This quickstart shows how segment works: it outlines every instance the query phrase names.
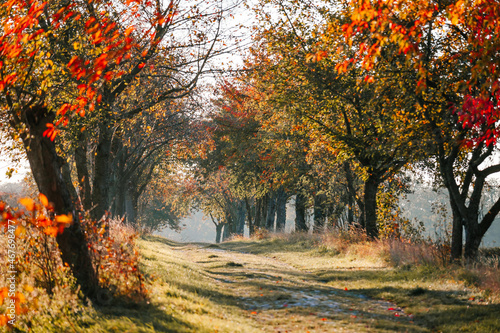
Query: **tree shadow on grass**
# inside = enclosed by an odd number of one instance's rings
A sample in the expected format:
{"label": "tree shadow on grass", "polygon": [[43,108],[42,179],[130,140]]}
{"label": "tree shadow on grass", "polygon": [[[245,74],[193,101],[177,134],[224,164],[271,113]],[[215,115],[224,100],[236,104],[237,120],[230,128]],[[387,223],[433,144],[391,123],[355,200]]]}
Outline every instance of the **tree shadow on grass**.
{"label": "tree shadow on grass", "polygon": [[151,235],[142,235],[141,238],[142,239],[149,242],[157,242],[172,247],[182,247],[186,246],[186,243],[184,243],[176,242],[161,236]]}
{"label": "tree shadow on grass", "polygon": [[[264,291],[275,290],[274,298],[262,298],[262,303],[267,310],[272,309],[278,310],[282,308],[288,298],[279,294],[282,284],[276,284],[277,277],[282,277],[286,280],[293,275],[292,280],[296,283],[303,279],[320,283],[308,286],[298,284],[294,286],[288,285],[281,290],[291,295],[298,295],[305,290],[316,289],[321,295],[332,291],[336,299],[344,299],[339,302],[343,308],[349,308],[348,304],[353,298],[364,299],[378,303],[386,312],[378,316],[379,323],[375,328],[387,329],[391,325],[399,325],[400,318],[396,318],[389,308],[397,306],[408,307],[429,307],[416,313],[415,325],[409,324],[409,331],[443,330],[453,332],[467,327],[476,332],[500,332],[500,305],[482,304],[472,304],[461,290],[432,290],[420,287],[404,287],[417,272],[408,271],[366,270],[323,270],[308,274],[299,271],[295,272],[274,268],[265,270],[265,273],[242,269],[226,269],[221,265],[204,270],[210,275],[220,277],[219,282],[236,281],[244,286]],[[379,288],[351,289],[347,292],[324,284],[333,281],[350,281],[348,280],[365,281],[372,284],[385,280],[401,284],[401,287],[384,286]],[[231,301],[243,310],[259,310],[259,297],[253,299],[250,307],[241,302],[241,298],[224,295],[217,295],[213,300]],[[358,311],[358,316],[367,318],[376,316],[372,311]],[[300,307],[292,311],[303,311]],[[405,321],[411,320],[406,317]]]}
{"label": "tree shadow on grass", "polygon": [[249,241],[240,242],[238,241],[233,241],[219,244],[217,245],[220,249],[232,252],[243,253],[260,254],[273,253],[271,252],[282,251],[285,247],[293,252],[303,253],[311,251],[311,246],[300,246],[301,243],[293,244],[288,243],[278,239],[267,242]]}
{"label": "tree shadow on grass", "polygon": [[[232,306],[244,311],[252,311],[256,313],[262,311],[271,311],[271,317],[278,316],[277,312],[281,311],[284,318],[297,315],[307,318],[316,317],[322,320],[343,321],[355,319],[367,323],[376,322],[384,329],[393,329],[394,331],[425,332],[426,329],[412,323],[408,317],[399,318],[374,301],[354,292],[341,290],[324,284],[302,284],[298,281],[277,281],[274,276],[275,272],[286,277],[289,272],[277,270],[271,274],[263,273],[248,273],[240,269],[228,271],[207,271],[211,277],[219,282],[219,287],[215,289],[209,289],[196,287],[183,283],[177,283],[176,287],[210,299],[210,301],[223,306]],[[378,310],[372,307],[360,303],[372,302],[378,306]],[[233,292],[235,287],[243,293],[239,294]],[[236,287],[234,281],[238,279]]]}
{"label": "tree shadow on grass", "polygon": [[97,312],[98,318],[103,318],[108,323],[103,326],[113,326],[113,332],[118,332],[122,325],[128,325],[123,327],[128,332],[132,332],[134,328],[131,323],[136,324],[138,333],[148,329],[152,332],[164,332],[168,333],[181,332],[192,332],[196,329],[193,325],[178,318],[172,316],[166,313],[155,305],[144,303],[136,304],[138,303],[122,302],[118,299],[111,299],[108,306],[102,305],[95,308]]}
{"label": "tree shadow on grass", "polygon": [[474,303],[466,300],[460,291],[452,290],[431,290],[424,288],[417,288],[391,287],[387,286],[380,288],[354,289],[351,291],[362,293],[376,300],[380,300],[382,295],[392,297],[388,301],[393,301],[404,308],[409,308],[415,311],[415,321],[427,327],[432,330],[451,332],[462,330],[466,326],[470,332],[500,332],[500,304]]}

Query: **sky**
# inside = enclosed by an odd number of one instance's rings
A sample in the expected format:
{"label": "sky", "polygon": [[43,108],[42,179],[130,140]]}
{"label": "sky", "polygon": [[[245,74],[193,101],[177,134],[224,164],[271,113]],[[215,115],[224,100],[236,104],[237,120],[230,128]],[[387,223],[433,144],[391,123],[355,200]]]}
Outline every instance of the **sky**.
{"label": "sky", "polygon": [[[9,171],[9,167],[13,167],[15,165],[5,156],[0,154],[0,184],[4,183],[8,183],[19,182],[23,180],[26,174],[29,170],[29,166],[27,161],[23,161],[16,169],[13,173],[11,179],[5,174]],[[0,149],[0,152],[2,152],[2,149]]]}

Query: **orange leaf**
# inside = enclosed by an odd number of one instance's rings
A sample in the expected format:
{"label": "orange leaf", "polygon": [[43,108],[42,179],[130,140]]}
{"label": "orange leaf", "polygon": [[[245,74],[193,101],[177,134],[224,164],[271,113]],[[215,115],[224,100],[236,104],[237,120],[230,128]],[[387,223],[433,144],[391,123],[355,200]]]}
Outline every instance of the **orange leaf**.
{"label": "orange leaf", "polygon": [[58,228],[56,227],[50,226],[46,228],[45,227],[44,232],[45,234],[54,237],[56,237],[58,233]]}
{"label": "orange leaf", "polygon": [[35,209],[35,202],[30,198],[21,198],[19,201],[22,205],[26,207],[26,209],[30,211],[34,211]]}
{"label": "orange leaf", "polygon": [[134,27],[128,27],[125,32],[124,34],[127,38],[134,30]]}
{"label": "orange leaf", "polygon": [[47,198],[44,194],[40,193],[39,195],[39,199],[42,204],[45,208],[47,208],[49,203]]}
{"label": "orange leaf", "polygon": [[55,216],[55,221],[58,223],[71,223],[73,220],[71,215],[67,215],[61,214],[63,215],[59,215]]}

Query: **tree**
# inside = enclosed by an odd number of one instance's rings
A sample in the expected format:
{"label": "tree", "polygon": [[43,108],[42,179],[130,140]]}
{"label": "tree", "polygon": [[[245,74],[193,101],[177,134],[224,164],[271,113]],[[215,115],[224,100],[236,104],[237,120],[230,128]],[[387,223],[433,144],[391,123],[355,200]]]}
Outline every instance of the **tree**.
{"label": "tree", "polygon": [[[413,81],[416,104],[416,117],[427,124],[427,131],[433,139],[436,159],[443,182],[450,195],[450,204],[453,212],[452,261],[462,257],[463,231],[465,227],[465,256],[470,259],[476,257],[481,240],[500,210],[500,196],[490,207],[487,214],[480,218],[480,203],[487,178],[500,171],[500,165],[486,162],[498,148],[499,126],[499,81],[498,58],[494,56],[500,47],[498,36],[498,11],[500,4],[496,1],[454,1],[450,2],[434,1],[425,2],[409,1],[398,3],[388,1],[376,3],[364,2],[360,4],[352,3],[350,21],[343,27],[347,40],[363,38],[364,47],[357,50],[353,63],[360,63],[365,69],[377,64],[383,45],[392,45],[391,55],[404,55],[405,65]],[[347,61],[341,66],[348,67]]]}
{"label": "tree", "polygon": [[[354,67],[348,72],[339,72],[339,61],[355,53],[360,44],[342,44],[340,28],[346,18],[342,13],[336,14],[333,10],[334,4],[329,2],[323,8],[295,2],[269,1],[275,4],[281,15],[279,20],[273,20],[271,15],[262,15],[263,27],[260,37],[270,57],[275,60],[272,67],[263,74],[261,80],[272,80],[276,96],[272,102],[288,112],[296,114],[305,122],[317,130],[320,134],[317,138],[344,155],[345,160],[353,159],[360,165],[364,182],[363,200],[359,202],[362,213],[360,222],[370,237],[378,237],[377,214],[377,194],[383,182],[394,175],[404,166],[422,154],[422,150],[418,149],[422,140],[418,127],[422,125],[411,118],[406,117],[405,113],[411,113],[413,100],[393,89],[394,86],[402,86],[406,84],[406,79],[403,74],[385,77],[383,73],[388,72],[405,73],[401,70],[402,60],[395,57],[381,59],[368,75],[364,74],[363,69]],[[332,35],[328,39],[320,40],[321,33],[325,28],[320,17],[327,21]],[[379,74],[380,80],[373,79]]]}
{"label": "tree", "polygon": [[[130,29],[125,35],[120,35],[121,29],[102,14],[87,11],[89,8],[82,3],[54,1],[49,4],[38,1],[23,2],[12,0],[0,5],[2,33],[0,40],[0,89],[2,93],[0,101],[2,118],[9,123],[9,130],[14,139],[22,139],[32,171],[40,192],[46,195],[52,203],[56,214],[74,213],[74,207],[61,172],[64,163],[57,154],[53,140],[55,136],[54,125],[57,110],[59,106],[55,100],[60,96],[67,96],[61,87],[76,87],[77,80],[82,83],[73,110],[82,113],[93,93],[92,85],[119,76],[106,68],[103,64],[123,56],[132,46],[132,41],[128,37]],[[77,215],[73,217],[74,223],[56,238],[61,250],[63,261],[71,266],[74,274],[86,295],[95,296],[97,281]],[[80,54],[73,50],[72,43],[77,32],[82,32],[89,44],[94,45],[93,52],[89,53],[86,64],[80,62]],[[97,0],[93,5],[102,9],[109,5]],[[63,117],[69,109],[63,107],[59,112]],[[61,45],[68,44],[72,46],[62,49]],[[102,19],[96,24],[96,15]]]}
{"label": "tree", "polygon": [[[96,1],[53,1],[49,2],[11,0],[0,5],[2,33],[0,40],[0,92],[1,117],[9,122],[9,130],[13,138],[22,140],[39,190],[47,196],[58,214],[73,213],[75,223],[57,238],[64,261],[70,265],[85,294],[89,296],[94,295],[97,284],[73,202],[71,186],[65,180],[62,170],[67,170],[65,163],[57,151],[54,140],[64,124],[76,115],[94,114],[99,125],[92,190],[95,217],[100,218],[109,206],[110,159],[114,119],[128,119],[169,99],[185,96],[193,89],[219,41],[221,21],[224,11],[220,5],[205,6],[203,2],[155,1],[130,0],[116,2]],[[161,87],[145,97],[136,107],[123,107],[127,102],[125,95],[132,92],[132,87],[148,80],[163,81]],[[85,180],[83,191],[89,195],[90,182]],[[88,179],[89,172],[83,169],[81,174]],[[85,154],[76,154],[82,159]]]}

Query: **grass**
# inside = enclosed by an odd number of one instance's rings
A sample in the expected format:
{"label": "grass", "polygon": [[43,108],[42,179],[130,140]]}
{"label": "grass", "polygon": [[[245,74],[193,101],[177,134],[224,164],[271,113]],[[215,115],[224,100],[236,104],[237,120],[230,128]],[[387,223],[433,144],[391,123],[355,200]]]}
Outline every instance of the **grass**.
{"label": "grass", "polygon": [[[148,279],[149,299],[137,303],[111,298],[107,305],[93,308],[84,304],[76,304],[73,296],[61,293],[43,304],[44,308],[32,318],[31,329],[26,328],[18,331],[42,332],[296,332],[498,332],[500,328],[500,308],[498,294],[495,288],[485,289],[484,278],[496,270],[486,270],[486,264],[475,267],[443,266],[434,256],[427,256],[419,262],[423,248],[406,247],[404,252],[394,244],[328,236],[321,237],[296,234],[258,239],[240,239],[220,244],[181,244],[159,237],[148,236],[136,240],[141,257],[141,267]],[[485,260],[494,267],[497,253],[488,253]],[[68,305],[64,311],[59,310],[64,304]]]}
{"label": "grass", "polygon": [[[255,332],[254,328],[247,324],[248,320],[242,313],[228,307],[225,303],[230,303],[231,295],[213,287],[213,280],[207,277],[205,272],[201,271],[197,265],[179,257],[176,253],[182,246],[162,238],[151,238],[139,239],[137,245],[142,256],[141,265],[150,282],[147,287],[149,291],[149,299],[138,303],[126,301],[120,298],[110,298],[106,305],[93,307],[78,301],[72,291],[56,292],[54,297],[41,300],[38,309],[23,315],[14,331],[23,332],[135,332]],[[3,327],[0,332],[11,332]],[[41,290],[35,289],[34,293],[41,293]],[[210,299],[217,299],[216,303]]]}
{"label": "grass", "polygon": [[[263,240],[241,240],[225,243],[220,247],[233,251],[243,251],[277,258],[301,270],[306,271],[329,286],[365,295],[373,299],[386,300],[396,304],[413,317],[415,322],[432,332],[500,332],[500,306],[499,290],[495,288],[499,278],[498,264],[491,265],[491,252],[485,258],[490,261],[490,266],[477,264],[467,267],[437,264],[442,259],[430,255],[416,245],[406,248],[404,255],[408,257],[414,251],[412,260],[403,257],[403,253],[394,252],[396,246],[388,242],[366,242],[362,241],[348,242],[340,240],[302,235],[283,235]],[[376,329],[385,329],[380,324]],[[496,281],[486,283],[489,278]]]}

